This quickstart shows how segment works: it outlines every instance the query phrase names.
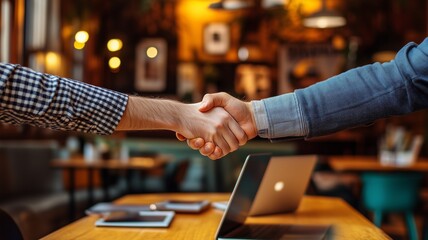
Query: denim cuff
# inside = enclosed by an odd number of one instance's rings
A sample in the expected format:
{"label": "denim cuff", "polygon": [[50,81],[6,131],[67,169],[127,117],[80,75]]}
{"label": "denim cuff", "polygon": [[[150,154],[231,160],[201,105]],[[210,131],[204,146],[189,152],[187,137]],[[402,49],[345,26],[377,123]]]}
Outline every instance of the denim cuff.
{"label": "denim cuff", "polygon": [[258,135],[263,138],[268,138],[268,126],[269,128],[268,120],[265,107],[263,103],[264,102],[257,100],[259,101],[251,101],[253,108],[253,119],[255,119]]}
{"label": "denim cuff", "polygon": [[308,131],[307,124],[306,124],[296,97],[294,93],[290,93],[282,95],[261,100],[262,101],[253,101],[254,113],[259,136],[270,139],[274,138],[307,136]]}

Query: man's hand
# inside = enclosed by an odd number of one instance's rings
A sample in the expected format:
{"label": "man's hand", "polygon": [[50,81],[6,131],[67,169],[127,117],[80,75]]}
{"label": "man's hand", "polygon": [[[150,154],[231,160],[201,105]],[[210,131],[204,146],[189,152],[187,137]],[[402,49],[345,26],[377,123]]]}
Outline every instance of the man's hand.
{"label": "man's hand", "polygon": [[[254,118],[253,120],[252,106],[250,102],[244,102],[235,98],[230,95],[226,93],[222,92],[223,93],[206,94],[203,99],[200,106],[199,110],[202,112],[206,112],[215,107],[223,107],[238,123],[244,131],[247,136],[247,141],[257,136],[257,130]],[[204,141],[204,139],[198,138],[192,139],[186,138],[177,133],[177,138],[182,141],[187,140],[188,145],[193,149],[199,150],[201,154],[209,157],[212,159],[217,159],[221,157],[220,155],[225,155],[230,152],[219,151],[221,150],[211,142]]]}
{"label": "man's hand", "polygon": [[[215,153],[214,159],[221,157],[225,154],[235,150],[241,145],[245,144],[247,140],[247,135],[241,127],[229,113],[222,108],[214,108],[202,112],[199,110],[201,107],[200,103],[192,104],[186,104],[175,101],[163,99],[153,99],[133,96],[129,96],[126,108],[116,129],[117,131],[130,130],[154,130],[158,129],[171,130],[179,134],[186,139],[192,139],[201,138],[202,144],[214,149],[209,151]],[[196,146],[199,141],[195,141]]]}
{"label": "man's hand", "polygon": [[224,92],[219,92],[221,93],[207,94],[205,95],[201,103],[199,110],[202,112],[206,112],[215,107],[223,107],[238,123],[247,135],[248,139],[251,139],[257,136],[257,130],[255,122],[253,118],[252,110],[252,106],[250,102],[246,102],[239,100]]}
{"label": "man's hand", "polygon": [[[177,125],[180,130],[177,131],[177,136],[180,136],[179,140],[186,139],[195,139],[193,144],[196,146],[203,145],[206,152],[207,151],[216,153],[209,158],[213,159],[220,158],[226,154],[237,150],[240,145],[244,145],[247,141],[247,136],[241,127],[229,113],[222,108],[216,107],[210,109],[203,112],[199,110],[200,108],[200,104],[190,104],[180,110],[181,120]],[[200,149],[195,147],[191,147],[195,149]]]}

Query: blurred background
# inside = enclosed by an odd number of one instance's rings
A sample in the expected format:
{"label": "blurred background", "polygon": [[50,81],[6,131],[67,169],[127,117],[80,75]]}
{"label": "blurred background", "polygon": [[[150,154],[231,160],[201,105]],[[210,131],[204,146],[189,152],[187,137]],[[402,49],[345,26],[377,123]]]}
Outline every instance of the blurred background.
{"label": "blurred background", "polygon": [[[393,59],[397,51],[408,42],[421,42],[427,35],[427,3],[423,0],[224,0],[74,0],[0,0],[0,61],[20,64],[36,70],[135,95],[173,99],[185,102],[199,102],[206,93],[223,91],[244,100],[256,100],[289,92],[315,83],[352,68],[375,62],[384,62]],[[300,140],[272,144],[266,139],[255,138],[239,150],[218,161],[213,161],[188,148],[186,144],[176,140],[173,131],[147,131],[123,132],[104,137],[71,132],[61,132],[27,126],[0,125],[0,207],[13,215],[29,239],[39,238],[83,214],[88,205],[101,201],[110,201],[129,192],[226,192],[231,191],[242,163],[248,153],[271,152],[277,155],[317,154],[321,159],[307,194],[324,194],[342,197],[364,214],[371,216],[361,205],[360,191],[362,182],[358,173],[336,173],[328,164],[328,156],[378,156],[381,140],[392,127],[426,139],[428,122],[425,110],[402,117],[394,117],[378,121],[369,126],[346,130],[335,134],[306,141]],[[84,162],[118,159],[124,162],[148,159],[168,159],[161,167],[142,169],[103,169],[96,171],[89,167],[72,168],[52,164],[80,158]],[[384,228],[389,234],[405,239],[407,231],[403,220],[391,217]],[[428,203],[425,176],[420,193],[422,203]],[[427,141],[422,141],[419,156],[422,160],[428,153]],[[419,232],[424,221],[422,216],[416,216]],[[70,189],[73,189],[74,201],[70,203]],[[427,209],[425,205],[419,204],[420,209]]]}

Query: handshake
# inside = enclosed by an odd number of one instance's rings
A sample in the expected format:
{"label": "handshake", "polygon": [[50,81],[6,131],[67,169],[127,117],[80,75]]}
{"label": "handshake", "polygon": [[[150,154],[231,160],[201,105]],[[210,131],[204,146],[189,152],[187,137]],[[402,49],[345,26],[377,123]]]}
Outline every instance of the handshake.
{"label": "handshake", "polygon": [[176,137],[181,141],[186,141],[190,148],[197,150],[203,155],[208,157],[213,160],[220,158],[236,150],[243,145],[249,140],[257,136],[257,129],[255,120],[253,117],[253,112],[251,103],[242,101],[235,98],[228,94],[223,92],[223,93],[206,94],[201,102],[196,104],[189,104],[195,106],[200,113],[192,116],[187,115],[182,117],[181,121],[186,121],[183,130],[176,131]]}

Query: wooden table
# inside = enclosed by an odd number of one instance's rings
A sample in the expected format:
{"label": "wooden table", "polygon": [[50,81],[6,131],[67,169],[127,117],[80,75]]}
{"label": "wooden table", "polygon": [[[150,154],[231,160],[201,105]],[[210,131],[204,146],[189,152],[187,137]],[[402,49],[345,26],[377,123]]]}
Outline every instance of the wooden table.
{"label": "wooden table", "polygon": [[[96,216],[87,216],[60,229],[41,239],[47,240],[60,239],[64,240],[71,239],[89,239],[94,240],[125,239],[129,240],[148,239],[201,240],[214,239],[217,228],[223,215],[223,211],[212,208],[200,214],[176,214],[175,218],[169,228],[133,228],[95,227]],[[279,214],[261,217],[252,217],[246,220],[251,223],[270,223],[320,225],[333,225],[334,229],[334,235],[333,239],[392,239],[374,225],[340,198],[305,196],[296,212],[287,214]],[[211,201],[227,200],[230,194],[220,193],[206,193],[188,194],[184,193],[182,194],[150,194],[128,195],[114,202],[121,204],[147,204],[169,199],[194,200],[207,199]]]}
{"label": "wooden table", "polygon": [[346,171],[351,172],[376,171],[388,172],[389,171],[417,171],[428,172],[428,160],[420,158],[416,162],[411,165],[407,166],[392,166],[382,165],[377,157],[373,156],[328,156],[328,163],[335,171],[342,172]]}
{"label": "wooden table", "polygon": [[[88,207],[94,203],[93,189],[94,187],[94,181],[93,174],[94,170],[100,171],[101,170],[137,170],[148,171],[162,168],[170,161],[170,157],[165,155],[161,155],[154,157],[133,157],[126,161],[115,159],[86,161],[81,157],[77,157],[67,160],[55,160],[51,162],[51,166],[55,168],[67,170],[69,179],[69,210],[70,220],[75,220],[76,201],[75,200],[75,190],[76,186],[75,171],[79,169],[87,170],[88,174]],[[104,188],[105,201],[108,201],[108,189]],[[131,190],[131,184],[128,180],[128,190]],[[107,186],[107,184],[103,184]]]}

